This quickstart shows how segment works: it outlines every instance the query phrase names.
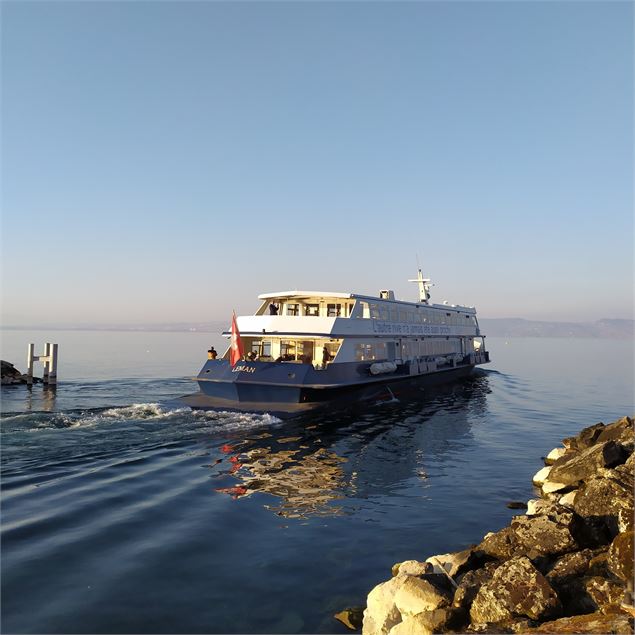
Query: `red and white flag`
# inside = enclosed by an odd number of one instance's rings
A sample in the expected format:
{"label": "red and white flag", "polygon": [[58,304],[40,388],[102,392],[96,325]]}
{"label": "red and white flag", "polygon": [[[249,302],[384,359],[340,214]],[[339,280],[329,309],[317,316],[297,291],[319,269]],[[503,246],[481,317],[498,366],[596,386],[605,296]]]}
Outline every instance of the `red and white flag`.
{"label": "red and white flag", "polygon": [[231,330],[230,357],[230,362],[232,367],[238,362],[240,361],[244,354],[242,341],[237,324],[235,312],[234,312],[232,317]]}

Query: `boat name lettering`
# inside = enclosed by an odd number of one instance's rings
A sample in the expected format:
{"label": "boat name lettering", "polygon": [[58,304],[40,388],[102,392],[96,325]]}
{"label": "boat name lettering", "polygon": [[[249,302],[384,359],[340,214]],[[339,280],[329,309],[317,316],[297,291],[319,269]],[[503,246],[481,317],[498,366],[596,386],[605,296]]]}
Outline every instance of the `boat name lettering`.
{"label": "boat name lettering", "polygon": [[396,323],[378,321],[373,320],[373,332],[381,334],[388,334],[409,335],[413,334],[430,335],[447,335],[451,333],[450,327],[446,326],[422,325],[418,324]]}
{"label": "boat name lettering", "polygon": [[254,373],[256,369],[254,368],[256,367],[251,367],[244,365],[239,365],[232,369],[233,373],[237,372],[241,372]]}

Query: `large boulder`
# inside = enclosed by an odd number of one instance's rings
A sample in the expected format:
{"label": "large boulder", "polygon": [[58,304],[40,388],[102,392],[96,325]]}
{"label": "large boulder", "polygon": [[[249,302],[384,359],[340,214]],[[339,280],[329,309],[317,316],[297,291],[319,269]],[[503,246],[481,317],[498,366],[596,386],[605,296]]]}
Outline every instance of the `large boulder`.
{"label": "large boulder", "polygon": [[410,616],[406,616],[402,622],[391,629],[390,635],[424,635],[428,633],[433,633],[444,632],[446,628],[452,628],[456,622],[456,618],[457,610],[450,608],[442,608],[438,609],[423,611],[417,614]]}
{"label": "large boulder", "polygon": [[[410,575],[398,575],[385,582],[378,585],[368,594],[366,610],[363,615],[363,624],[362,629],[363,635],[385,635],[405,619],[427,611],[434,611],[440,608],[449,607],[453,597],[448,580],[444,575],[428,574],[421,577]],[[414,623],[410,623],[403,628],[403,634]]]}
{"label": "large boulder", "polygon": [[396,591],[394,598],[395,604],[402,617],[415,615],[424,611],[431,611],[451,605],[453,594],[447,589],[436,583],[431,580],[432,576],[419,577],[407,576]]}
{"label": "large boulder", "polygon": [[631,452],[633,451],[635,439],[635,430],[633,424],[633,418],[626,416],[610,424],[606,425],[597,438],[598,443],[612,440],[617,442],[624,446]]}
{"label": "large boulder", "polygon": [[387,635],[391,628],[402,621],[401,614],[395,604],[395,595],[402,583],[408,576],[397,576],[374,587],[369,594],[367,598],[367,606],[363,615],[363,625],[362,629],[363,635]]}
{"label": "large boulder", "polygon": [[633,635],[633,630],[632,619],[625,615],[608,615],[597,612],[592,614],[580,615],[569,617],[561,618],[557,620],[546,622],[535,628],[525,631],[528,633],[538,633],[554,635],[564,634],[577,634],[582,633],[596,635]]}
{"label": "large boulder", "polygon": [[514,533],[511,527],[506,527],[498,531],[486,534],[483,540],[475,549],[480,552],[485,556],[499,560],[506,560],[510,558],[515,554],[516,544]]}
{"label": "large boulder", "polygon": [[593,550],[589,549],[585,549],[580,551],[565,554],[552,563],[545,577],[554,588],[557,584],[576,576],[584,575],[589,570],[589,565],[595,554]]}
{"label": "large boulder", "polygon": [[9,362],[4,360],[0,360],[0,381],[2,385],[21,384],[26,383],[26,377]]}
{"label": "large boulder", "polygon": [[612,537],[619,533],[620,515],[633,515],[633,491],[626,479],[621,476],[619,472],[611,470],[609,474],[591,478],[581,486],[576,495],[573,504],[574,511],[585,519],[602,523],[609,531]]}
{"label": "large boulder", "polygon": [[582,450],[590,447],[595,444],[596,441],[605,428],[604,424],[600,422],[591,426],[584,428],[578,435],[564,439],[563,442],[564,447],[568,450]]}
{"label": "large boulder", "polygon": [[574,485],[581,481],[585,480],[596,474],[599,468],[613,467],[625,461],[628,455],[624,447],[612,440],[604,443],[599,443],[579,453],[564,457],[554,464],[548,476],[548,481],[566,485]]}
{"label": "large boulder", "polygon": [[564,522],[557,522],[547,515],[533,516],[516,516],[510,525],[513,532],[513,539],[516,544],[515,555],[525,554],[550,555],[556,555],[576,550],[579,546],[571,532],[574,519],[573,513],[559,514],[559,519]]}
{"label": "large boulder", "polygon": [[475,597],[470,610],[470,616],[473,623],[495,623],[521,616],[537,620],[545,619],[557,615],[561,608],[560,602],[556,593],[545,578],[532,564],[529,559],[522,557],[515,557],[499,566],[490,580],[483,585]]}
{"label": "large boulder", "polygon": [[616,535],[609,549],[607,561],[607,566],[611,572],[625,583],[633,580],[634,535],[633,530]]}
{"label": "large boulder", "polygon": [[428,625],[425,616],[418,614],[407,618],[389,630],[390,635],[432,635],[433,631]]}
{"label": "large boulder", "polygon": [[482,568],[466,572],[461,578],[454,595],[453,604],[454,608],[469,609],[476,595],[481,587],[492,578],[494,572],[500,563],[488,562]]}

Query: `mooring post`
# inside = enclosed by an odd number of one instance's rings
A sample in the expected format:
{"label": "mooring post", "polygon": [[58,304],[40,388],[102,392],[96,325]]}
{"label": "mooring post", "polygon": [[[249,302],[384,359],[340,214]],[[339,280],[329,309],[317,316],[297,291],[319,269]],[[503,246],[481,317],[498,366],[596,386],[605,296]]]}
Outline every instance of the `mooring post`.
{"label": "mooring post", "polygon": [[34,344],[30,343],[28,346],[27,359],[27,385],[33,385],[33,373],[34,351]]}
{"label": "mooring post", "polygon": [[46,342],[45,347],[44,354],[39,356],[34,354],[34,344],[30,343],[28,346],[27,361],[27,385],[33,385],[33,361],[40,361],[44,363],[43,376],[42,380],[44,385],[56,385],[57,381],[57,367],[58,345]]}
{"label": "mooring post", "polygon": [[42,378],[43,384],[47,385],[49,382],[50,355],[51,343],[46,342],[44,349],[44,355],[40,357],[40,361],[44,361],[44,365]]}
{"label": "mooring post", "polygon": [[50,353],[49,372],[49,384],[56,385],[57,381],[57,363],[58,347],[57,343],[51,345]]}

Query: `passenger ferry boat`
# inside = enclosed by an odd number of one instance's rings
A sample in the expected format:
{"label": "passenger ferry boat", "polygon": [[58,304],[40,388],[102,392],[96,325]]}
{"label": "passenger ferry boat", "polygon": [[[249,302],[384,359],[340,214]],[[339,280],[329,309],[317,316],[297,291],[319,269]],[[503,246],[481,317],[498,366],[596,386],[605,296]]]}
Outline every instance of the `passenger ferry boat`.
{"label": "passenger ferry boat", "polygon": [[430,303],[430,279],[424,278],[420,269],[416,279],[419,289],[419,303],[396,300],[392,290],[381,290],[378,297],[349,293],[302,291],[286,291],[259,295],[261,305],[253,316],[233,317],[232,330],[222,333],[231,337],[231,345],[220,359],[208,359],[196,378],[201,392],[180,398],[192,408],[262,413],[267,412],[283,418],[298,415],[321,407],[367,400],[386,400],[410,388],[468,375],[475,366],[489,362],[489,354],[485,349],[485,336],[481,334],[474,307]]}

